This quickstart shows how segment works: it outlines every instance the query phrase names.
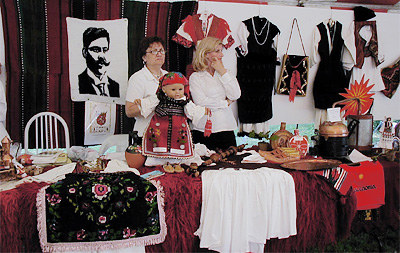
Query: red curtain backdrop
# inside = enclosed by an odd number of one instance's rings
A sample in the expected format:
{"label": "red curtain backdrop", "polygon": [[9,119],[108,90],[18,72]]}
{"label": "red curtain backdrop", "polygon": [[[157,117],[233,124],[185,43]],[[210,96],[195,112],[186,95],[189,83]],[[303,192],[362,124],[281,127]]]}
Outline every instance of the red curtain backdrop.
{"label": "red curtain backdrop", "polygon": [[[151,36],[155,35],[163,38],[168,46],[177,47],[170,39],[186,16],[197,12],[197,1],[177,2],[146,2],[115,0],[1,0],[1,6],[5,44],[5,63],[7,74],[7,85],[6,89],[8,106],[7,119],[7,129],[14,142],[23,142],[23,136],[24,128],[28,120],[35,114],[42,111],[52,111],[58,113],[67,121],[72,137],[72,145],[83,145],[84,123],[84,102],[72,102],[70,94],[66,17],[72,17],[93,20],[105,20],[123,18],[127,18],[129,22],[128,29],[129,75],[133,74],[143,66],[137,54],[137,47],[140,40],[147,35]],[[182,66],[190,62],[190,51],[179,45],[179,49],[175,48],[168,54],[165,69],[184,72],[177,64],[180,60]],[[118,105],[116,133],[128,133],[132,128],[135,120],[125,117],[124,106]],[[178,10],[180,15],[174,15]]]}

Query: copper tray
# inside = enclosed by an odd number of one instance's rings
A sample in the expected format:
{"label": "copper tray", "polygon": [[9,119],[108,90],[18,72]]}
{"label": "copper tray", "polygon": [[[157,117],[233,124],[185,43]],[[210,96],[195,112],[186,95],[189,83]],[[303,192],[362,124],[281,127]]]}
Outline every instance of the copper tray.
{"label": "copper tray", "polygon": [[297,161],[287,162],[280,165],[284,168],[291,169],[305,171],[320,170],[324,169],[333,168],[339,166],[342,162],[337,160],[325,159],[307,159],[303,160],[299,160]]}

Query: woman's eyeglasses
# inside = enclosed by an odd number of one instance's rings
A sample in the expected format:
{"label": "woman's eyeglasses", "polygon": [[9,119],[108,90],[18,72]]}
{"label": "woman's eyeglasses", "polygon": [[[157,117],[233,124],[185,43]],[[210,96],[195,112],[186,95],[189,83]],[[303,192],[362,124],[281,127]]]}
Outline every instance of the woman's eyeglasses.
{"label": "woman's eyeglasses", "polygon": [[167,51],[166,51],[163,49],[158,50],[154,49],[155,50],[147,51],[146,52],[146,53],[150,53],[154,55],[157,55],[159,53],[163,55],[165,55]]}

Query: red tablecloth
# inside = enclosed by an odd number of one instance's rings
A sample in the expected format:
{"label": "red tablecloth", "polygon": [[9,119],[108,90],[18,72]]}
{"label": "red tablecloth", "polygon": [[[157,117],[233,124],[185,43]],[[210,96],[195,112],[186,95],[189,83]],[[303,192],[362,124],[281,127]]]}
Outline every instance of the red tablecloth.
{"label": "red tablecloth", "polygon": [[[318,246],[323,247],[349,235],[351,226],[356,210],[356,200],[352,191],[346,196],[340,195],[326,180],[314,174],[300,171],[288,171],[294,178],[296,192],[297,220],[298,235],[285,239],[274,239],[267,241],[266,250],[271,251],[304,251],[310,247]],[[194,178],[182,173],[178,174],[168,174],[157,178],[164,188],[165,196],[165,209],[168,232],[166,239],[163,243],[146,247],[146,251],[151,252],[161,251],[174,252],[190,252],[199,251],[199,238],[193,235],[199,225],[201,206],[201,178]],[[24,183],[15,189],[0,192],[1,236],[1,252],[41,251],[38,239],[36,224],[36,193],[46,183]],[[382,161],[385,170],[386,190],[386,205],[380,208],[381,212],[381,226],[389,225],[398,227],[399,203],[399,164]],[[151,168],[139,168],[142,173],[161,168],[156,166]],[[270,164],[271,168],[278,166]]]}

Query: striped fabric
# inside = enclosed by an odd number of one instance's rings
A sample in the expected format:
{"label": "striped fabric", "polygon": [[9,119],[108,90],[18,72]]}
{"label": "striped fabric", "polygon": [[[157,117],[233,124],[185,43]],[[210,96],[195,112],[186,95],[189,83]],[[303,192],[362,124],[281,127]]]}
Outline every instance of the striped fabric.
{"label": "striped fabric", "polygon": [[[165,2],[147,2],[115,0],[1,0],[1,7],[5,37],[5,50],[7,77],[7,100],[8,104],[7,119],[7,129],[13,141],[18,142],[23,142],[23,132],[27,121],[35,114],[42,111],[52,111],[61,115],[66,121],[70,129],[72,140],[72,145],[83,145],[84,125],[84,102],[71,102],[68,67],[68,49],[67,40],[66,17],[72,17],[91,20],[102,20],[124,18],[129,20],[128,32],[129,76],[142,67],[142,63],[137,54],[138,43],[146,35],[156,35],[162,37],[166,41],[168,53],[165,68],[177,71],[184,72],[184,68],[191,60],[191,52],[169,40],[180,25],[183,18],[193,14],[197,11],[197,2],[191,1],[169,3]],[[118,105],[116,133],[128,133],[133,127],[133,120],[125,117],[124,106]]]}

